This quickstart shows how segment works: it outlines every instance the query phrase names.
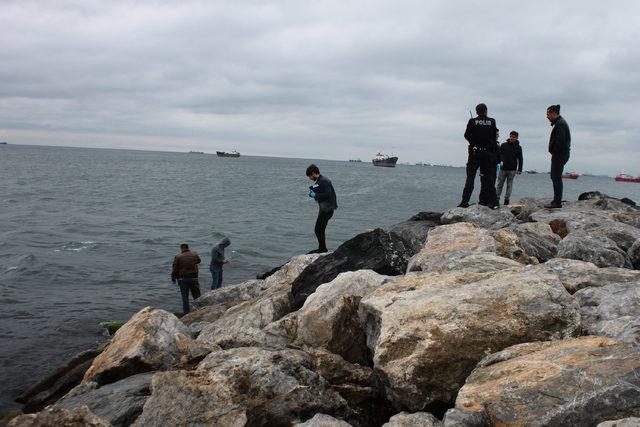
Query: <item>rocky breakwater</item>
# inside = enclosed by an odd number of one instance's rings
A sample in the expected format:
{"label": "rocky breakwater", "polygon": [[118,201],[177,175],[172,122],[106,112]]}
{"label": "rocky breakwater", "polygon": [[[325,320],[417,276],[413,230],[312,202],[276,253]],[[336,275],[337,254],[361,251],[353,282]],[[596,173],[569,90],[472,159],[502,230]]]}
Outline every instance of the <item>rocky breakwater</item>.
{"label": "rocky breakwater", "polygon": [[558,210],[545,210],[541,201],[526,199],[508,209],[493,210],[480,206],[452,209],[442,214],[422,213],[394,227],[363,232],[329,254],[298,256],[259,280],[254,280],[209,292],[194,303],[198,309],[180,319],[165,311],[148,307],[136,314],[118,331],[106,347],[76,360],[64,369],[23,396],[36,396],[42,408],[24,407],[31,412],[11,420],[13,426],[52,425],[179,426],[381,426],[586,425],[627,425],[640,415],[640,353],[637,348],[640,311],[640,273],[638,264],[640,212],[634,205],[593,192]]}

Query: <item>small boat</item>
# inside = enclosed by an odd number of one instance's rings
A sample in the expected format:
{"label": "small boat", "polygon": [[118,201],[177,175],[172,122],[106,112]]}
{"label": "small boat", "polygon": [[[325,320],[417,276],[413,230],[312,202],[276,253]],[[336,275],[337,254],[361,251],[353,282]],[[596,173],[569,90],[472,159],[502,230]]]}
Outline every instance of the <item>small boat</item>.
{"label": "small boat", "polygon": [[526,170],[526,173],[529,174],[536,174],[540,173],[538,171],[534,169],[535,170]]}
{"label": "small boat", "polygon": [[231,157],[236,158],[240,157],[240,153],[238,151],[234,150],[230,152],[218,151],[216,151],[217,156],[220,157]]}
{"label": "small boat", "polygon": [[640,176],[636,177],[623,173],[619,173],[615,178],[615,181],[620,182],[631,182],[640,183]]}
{"label": "small boat", "polygon": [[380,152],[378,152],[374,158],[373,157],[372,162],[374,166],[385,167],[396,167],[396,164],[398,160],[398,157],[394,156],[389,156],[384,154]]}
{"label": "small boat", "polygon": [[575,172],[571,172],[562,175],[562,178],[567,179],[574,179],[574,180],[580,177],[581,176],[579,173]]}

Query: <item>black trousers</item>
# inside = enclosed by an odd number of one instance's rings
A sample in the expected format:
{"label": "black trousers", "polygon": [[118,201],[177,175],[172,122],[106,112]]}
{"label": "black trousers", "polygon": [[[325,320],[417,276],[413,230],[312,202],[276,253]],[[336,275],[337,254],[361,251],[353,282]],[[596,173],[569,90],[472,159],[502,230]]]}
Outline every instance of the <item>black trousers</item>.
{"label": "black trousers", "polygon": [[481,184],[481,188],[479,198],[479,204],[492,207],[499,205],[495,189],[496,171],[496,167],[494,154],[488,151],[477,151],[469,153],[468,161],[466,167],[466,180],[462,198],[462,204],[468,204],[470,200],[474,187],[474,183],[477,171],[480,170]]}
{"label": "black trousers", "polygon": [[317,238],[319,247],[318,248],[320,252],[325,252],[328,250],[326,245],[325,232],[328,222],[332,218],[334,211],[332,210],[327,212],[319,211],[317,219],[315,225],[314,231]]}
{"label": "black trousers", "polygon": [[562,176],[564,168],[569,159],[569,155],[552,155],[551,164],[550,177],[552,181],[553,185],[554,196],[553,203],[558,205],[562,203],[563,187]]}
{"label": "black trousers", "polygon": [[178,284],[180,288],[182,300],[183,309],[183,313],[185,314],[189,313],[190,309],[189,300],[189,292],[191,292],[193,299],[197,299],[201,295],[198,278],[182,278],[178,280]]}

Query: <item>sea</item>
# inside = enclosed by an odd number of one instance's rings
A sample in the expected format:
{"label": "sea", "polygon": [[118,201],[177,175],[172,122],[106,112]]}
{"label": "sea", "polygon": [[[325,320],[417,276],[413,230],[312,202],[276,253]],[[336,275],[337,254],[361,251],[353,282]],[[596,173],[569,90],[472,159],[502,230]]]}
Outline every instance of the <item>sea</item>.
{"label": "sea", "polygon": [[[171,263],[181,243],[188,243],[203,259],[200,280],[202,291],[210,289],[211,279],[207,267],[211,248],[226,236],[232,241],[226,253],[231,262],[224,268],[224,285],[240,283],[317,247],[313,230],[318,205],[307,196],[310,183],[304,172],[312,161],[331,179],[337,192],[339,208],[327,227],[327,240],[330,250],[360,232],[405,221],[419,211],[444,211],[458,204],[465,179],[463,167],[400,165],[395,168],[373,167],[370,162],[356,162],[243,156],[239,158],[220,158],[212,154],[10,145],[0,147],[0,412],[16,408],[15,397],[74,355],[108,339],[100,322],[125,320],[147,305],[175,312],[181,311],[179,291],[170,281]],[[576,180],[565,180],[565,200],[576,200],[581,192],[596,190],[615,196],[640,201],[640,184],[618,183],[607,177],[583,176]],[[552,189],[548,173],[516,176],[512,202],[522,197],[551,197]],[[477,201],[479,179],[472,199]]]}

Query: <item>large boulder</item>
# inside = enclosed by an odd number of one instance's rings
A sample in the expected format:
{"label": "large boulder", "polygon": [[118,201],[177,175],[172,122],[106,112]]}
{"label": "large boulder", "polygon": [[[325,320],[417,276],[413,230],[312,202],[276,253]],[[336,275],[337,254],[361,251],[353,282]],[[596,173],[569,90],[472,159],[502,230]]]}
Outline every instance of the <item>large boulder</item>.
{"label": "large boulder", "polygon": [[454,266],[455,262],[472,254],[485,253],[496,253],[496,243],[487,230],[478,227],[472,223],[462,222],[453,224],[436,227],[429,232],[427,240],[423,249],[409,260],[408,271],[436,271],[449,270],[448,266]]}
{"label": "large boulder", "polygon": [[624,283],[633,282],[640,279],[640,272],[623,268],[611,267],[603,268],[599,268],[594,264],[590,262],[561,258],[554,258],[543,265],[557,274],[567,291],[572,294],[581,289],[589,287],[598,287],[607,285],[611,283]]}
{"label": "large boulder", "polygon": [[451,404],[467,376],[487,352],[496,351],[517,343],[573,336],[579,331],[579,308],[572,296],[567,293],[556,275],[543,268],[513,269],[491,273],[410,273],[383,286],[362,299],[359,312],[361,319],[366,326],[368,344],[374,355],[374,366],[384,383],[388,398],[397,409],[422,410],[433,404]]}
{"label": "large boulder", "polygon": [[640,368],[640,354],[628,344],[620,344],[608,338],[588,336],[561,341],[523,344],[506,349],[499,353],[487,356],[470,375],[456,399],[456,408],[485,412],[490,416],[493,425],[537,426],[542,425],[594,425],[602,421],[640,415],[640,378],[637,373]]}
{"label": "large boulder", "polygon": [[616,221],[610,221],[596,227],[584,229],[585,231],[592,235],[605,237],[613,241],[622,251],[627,252],[638,239],[640,239],[640,229],[633,226]]}
{"label": "large boulder", "polygon": [[186,325],[191,326],[196,324],[205,322],[210,323],[216,320],[222,316],[228,308],[227,306],[220,304],[216,304],[212,305],[208,305],[198,309],[192,311],[184,315],[179,320]]}
{"label": "large boulder", "polygon": [[531,221],[550,224],[554,221],[561,221],[566,224],[567,232],[570,233],[588,228],[593,228],[605,223],[615,221],[615,212],[601,209],[586,202],[575,202],[565,204],[562,209],[544,209],[534,212],[530,215]]}
{"label": "large boulder", "polygon": [[443,423],[430,413],[424,412],[409,413],[407,412],[402,412],[391,417],[387,423],[383,424],[383,427],[441,427]]}
{"label": "large boulder", "polygon": [[234,426],[257,425],[287,425],[311,418],[315,413],[323,413],[341,418],[349,415],[350,410],[345,400],[336,392],[332,390],[326,380],[313,371],[313,357],[301,351],[293,350],[276,351],[257,348],[239,348],[212,353],[203,360],[194,371],[174,371],[157,373],[152,380],[152,393],[135,425],[140,426],[195,425]]}
{"label": "large boulder", "polygon": [[640,269],[640,239],[639,239],[634,242],[634,243],[629,249],[627,253],[634,268],[636,269]]}
{"label": "large boulder", "polygon": [[213,349],[198,344],[192,340],[189,328],[181,322],[172,314],[163,310],[147,307],[137,313],[124,325],[117,331],[112,340],[103,352],[93,360],[91,367],[85,373],[83,381],[94,381],[101,385],[111,383],[135,374],[160,369],[167,369],[177,364],[193,358],[201,357]]}
{"label": "large boulder", "polygon": [[111,427],[111,424],[92,413],[85,407],[80,408],[73,411],[69,411],[51,407],[37,413],[22,415],[15,418],[9,422],[8,427],[46,427],[50,426],[63,427]]}
{"label": "large boulder", "polygon": [[497,230],[508,226],[518,221],[509,209],[503,208],[494,210],[482,205],[473,205],[467,208],[463,208],[459,207],[451,209],[442,214],[441,220],[442,224],[449,224],[461,222],[465,222],[474,224],[479,227],[490,230]]}
{"label": "large boulder", "polygon": [[526,255],[534,257],[540,262],[545,262],[555,257],[557,253],[558,248],[561,238],[553,232],[548,224],[540,223],[524,223],[510,227],[518,237],[520,243]]}
{"label": "large boulder", "polygon": [[388,280],[389,276],[380,275],[370,270],[342,273],[330,282],[319,286],[313,294],[308,297],[301,309],[267,326],[264,331],[285,337],[291,342],[301,346],[306,346],[314,348],[323,348],[340,355],[349,361],[364,364],[369,363],[371,358],[369,350],[366,345],[366,339],[364,331],[358,317],[358,308],[361,298],[379,287]]}
{"label": "large boulder", "polygon": [[317,414],[310,419],[304,422],[295,424],[295,427],[350,427],[352,425],[342,420],[337,419],[329,415],[323,414]]}
{"label": "large boulder", "polygon": [[572,232],[559,243],[557,257],[574,259],[591,262],[600,267],[617,267],[632,268],[632,264],[626,252],[620,249],[615,242],[606,237],[592,234],[587,231],[582,230]]}
{"label": "large boulder", "polygon": [[636,417],[631,417],[610,421],[606,421],[598,424],[597,427],[640,427],[640,418]]}
{"label": "large boulder", "polygon": [[420,212],[412,217],[408,220],[394,225],[388,228],[387,231],[398,235],[413,246],[414,252],[418,252],[421,249],[425,242],[429,231],[434,227],[440,225],[440,218],[443,213],[435,212]]}
{"label": "large boulder", "polygon": [[360,234],[342,244],[333,252],[317,260],[303,271],[293,283],[292,287],[293,303],[294,309],[299,309],[303,305],[306,298],[314,292],[321,284],[330,282],[343,272],[370,269],[379,274],[392,276],[404,274],[409,260],[415,253],[414,244],[395,232],[390,232],[380,229],[374,229]]}
{"label": "large boulder", "polygon": [[253,298],[267,289],[264,280],[249,280],[239,284],[229,285],[204,293],[198,298],[193,301],[193,306],[197,309],[207,306],[211,306],[216,305],[221,307],[228,308],[239,303]]}
{"label": "large boulder", "polygon": [[131,425],[142,411],[143,406],[150,394],[150,384],[153,373],[145,373],[133,376],[111,384],[105,385],[101,387],[95,382],[84,383],[73,390],[65,397],[55,403],[54,407],[71,411],[86,406],[93,413],[112,424],[115,427]]}
{"label": "large boulder", "polygon": [[600,287],[593,287],[582,289],[574,294],[580,306],[582,327],[584,333],[591,335],[606,336],[621,342],[633,343],[640,340],[640,296],[640,280],[628,283],[613,283]]}
{"label": "large boulder", "polygon": [[106,343],[92,349],[85,351],[74,356],[69,362],[57,369],[45,378],[27,390],[18,397],[16,401],[24,404],[23,412],[36,412],[59,399],[81,382],[85,373],[93,363],[94,358],[100,354],[106,348]]}
{"label": "large boulder", "polygon": [[499,256],[514,260],[522,264],[538,264],[539,262],[537,258],[526,254],[518,236],[512,228],[503,228],[495,232],[493,236],[496,242],[496,254]]}

